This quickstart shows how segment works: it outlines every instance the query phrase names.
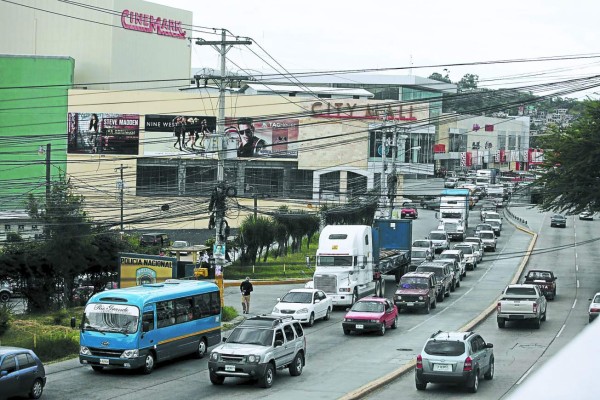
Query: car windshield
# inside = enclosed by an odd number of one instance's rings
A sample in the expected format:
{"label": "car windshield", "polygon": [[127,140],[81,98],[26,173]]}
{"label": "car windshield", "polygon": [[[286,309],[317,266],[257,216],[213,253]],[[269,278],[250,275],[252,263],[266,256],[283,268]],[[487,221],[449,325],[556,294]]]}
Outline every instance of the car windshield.
{"label": "car windshield", "polygon": [[458,254],[446,253],[440,255],[440,259],[446,259],[459,260],[459,256]]}
{"label": "car windshield", "polygon": [[443,276],[444,274],[443,267],[437,268],[438,267],[433,267],[419,266],[416,271],[419,272],[434,272],[436,276],[444,277]]}
{"label": "car windshield", "polygon": [[425,278],[407,277],[403,277],[400,282],[399,287],[403,289],[428,289],[428,280]]}
{"label": "car windshield", "polygon": [[481,238],[484,239],[493,239],[495,236],[493,232],[481,232],[480,235]]}
{"label": "car windshield", "polygon": [[593,303],[600,303],[600,295],[596,295],[593,300]]}
{"label": "car windshield", "polygon": [[563,219],[565,218],[561,215],[557,215],[559,214],[555,215],[554,214],[553,218],[558,219]]}
{"label": "car windshield", "polygon": [[187,242],[181,241],[175,241],[172,246],[172,247],[177,248],[187,247],[188,246]]}
{"label": "car windshield", "polygon": [[86,305],[84,315],[83,330],[94,330],[102,332],[106,332],[134,333],[138,331],[139,309],[134,306],[116,304],[96,303]]}
{"label": "car windshield", "polygon": [[411,252],[411,256],[415,258],[426,258],[427,254],[427,251],[423,250],[414,250]]}
{"label": "car windshield", "polygon": [[465,351],[465,346],[463,342],[454,341],[438,340],[433,339],[427,342],[424,350],[426,354],[435,355],[458,356],[463,354]]}
{"label": "car windshield", "polygon": [[455,246],[455,249],[459,249],[460,250],[465,254],[472,254],[473,252],[473,248],[470,246]]}
{"label": "car windshield", "polygon": [[429,239],[432,240],[444,240],[446,239],[446,235],[443,233],[437,233],[433,232],[429,234]]}
{"label": "car windshield", "polygon": [[308,292],[288,292],[281,300],[281,302],[286,303],[305,303],[309,304],[312,303],[312,293]]}
{"label": "car windshield", "polygon": [[357,302],[352,306],[351,311],[360,312],[364,312],[381,313],[384,311],[384,307],[383,303],[379,302],[367,301],[361,301]]}
{"label": "car windshield", "polygon": [[412,246],[414,247],[418,247],[429,248],[430,246],[429,241],[423,240],[417,240],[413,242]]}
{"label": "car windshield", "polygon": [[232,332],[227,339],[227,343],[250,344],[254,345],[267,346],[271,346],[273,341],[273,331],[270,329],[258,329],[255,327],[236,327]]}
{"label": "car windshield", "polygon": [[492,226],[489,224],[480,224],[476,226],[476,231],[485,230],[491,230]]}

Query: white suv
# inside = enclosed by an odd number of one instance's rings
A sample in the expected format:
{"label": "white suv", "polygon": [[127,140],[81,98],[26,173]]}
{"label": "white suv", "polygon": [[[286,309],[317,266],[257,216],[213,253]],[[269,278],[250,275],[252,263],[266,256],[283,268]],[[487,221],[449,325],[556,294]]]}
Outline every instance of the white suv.
{"label": "white suv", "polygon": [[483,244],[485,250],[490,249],[494,252],[496,251],[497,242],[496,238],[496,234],[491,230],[482,230],[477,233],[477,236],[482,240]]}
{"label": "white suv", "polygon": [[432,241],[434,247],[435,253],[440,253],[445,250],[449,250],[449,238],[447,234],[444,230],[435,230],[430,232],[426,238]]}
{"label": "white suv", "polygon": [[439,258],[442,259],[450,259],[455,260],[458,264],[461,272],[461,276],[466,276],[466,263],[465,259],[464,254],[461,249],[454,249],[452,250],[446,250],[442,252]]}

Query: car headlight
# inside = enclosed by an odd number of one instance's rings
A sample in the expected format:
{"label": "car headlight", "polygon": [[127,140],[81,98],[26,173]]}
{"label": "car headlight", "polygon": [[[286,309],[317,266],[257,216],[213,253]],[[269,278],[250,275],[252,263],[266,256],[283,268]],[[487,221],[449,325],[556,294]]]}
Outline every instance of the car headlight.
{"label": "car headlight", "polygon": [[139,352],[138,349],[135,349],[131,350],[126,350],[121,354],[120,358],[136,358],[139,356]]}
{"label": "car headlight", "polygon": [[272,313],[279,313],[279,309],[276,307],[274,307],[272,311]]}
{"label": "car headlight", "polygon": [[372,323],[379,323],[380,322],[379,319],[374,319],[369,321]]}
{"label": "car headlight", "polygon": [[219,353],[215,352],[212,352],[210,356],[210,359],[213,361],[217,361],[219,357]]}
{"label": "car headlight", "polygon": [[253,363],[259,363],[260,361],[260,356],[256,355],[249,355],[247,358],[248,362]]}
{"label": "car headlight", "polygon": [[345,322],[349,322],[352,321],[348,318],[344,318],[343,321]]}
{"label": "car headlight", "polygon": [[423,300],[423,296],[419,296],[418,298],[419,300]]}
{"label": "car headlight", "polygon": [[399,296],[394,296],[396,300],[401,300],[402,298],[402,297],[398,295]]}
{"label": "car headlight", "polygon": [[339,291],[342,292],[350,292],[351,290],[351,288],[339,288]]}
{"label": "car headlight", "polygon": [[83,355],[91,355],[91,352],[88,347],[84,346],[80,346],[80,354]]}
{"label": "car headlight", "polygon": [[308,308],[303,308],[298,310],[295,312],[298,314],[308,313],[309,312]]}

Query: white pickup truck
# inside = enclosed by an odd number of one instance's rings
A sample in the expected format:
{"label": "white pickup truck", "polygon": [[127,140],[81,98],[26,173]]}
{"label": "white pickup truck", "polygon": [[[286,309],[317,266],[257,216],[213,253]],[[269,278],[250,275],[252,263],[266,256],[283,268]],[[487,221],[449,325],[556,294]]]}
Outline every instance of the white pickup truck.
{"label": "white pickup truck", "polygon": [[539,329],[542,321],[546,321],[547,304],[545,296],[542,294],[537,285],[527,284],[513,284],[506,287],[500,300],[497,305],[497,323],[499,328],[505,328],[505,321],[528,320],[533,320],[535,328]]}

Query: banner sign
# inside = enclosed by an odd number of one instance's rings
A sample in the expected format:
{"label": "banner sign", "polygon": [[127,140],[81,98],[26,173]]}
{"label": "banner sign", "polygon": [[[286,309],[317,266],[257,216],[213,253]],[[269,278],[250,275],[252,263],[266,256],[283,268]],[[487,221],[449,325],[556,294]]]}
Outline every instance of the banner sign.
{"label": "banner sign", "polygon": [[119,264],[120,288],[136,286],[148,284],[160,283],[172,278],[176,278],[176,273],[177,259],[173,257],[164,257],[141,254],[119,253]]}
{"label": "banner sign", "polygon": [[208,135],[216,132],[216,117],[212,116],[168,115],[145,115],[145,132],[143,144],[143,152],[145,156],[180,155],[190,153],[200,154],[210,151]]}
{"label": "banner sign", "polygon": [[139,143],[139,115],[133,114],[89,113],[68,113],[68,143],[67,152],[71,154],[100,154],[123,155],[137,155]]}
{"label": "banner sign", "polygon": [[229,139],[237,140],[237,157],[244,158],[298,158],[299,119],[262,120],[255,120],[250,117],[242,117],[238,118],[228,117],[225,120],[225,132]]}

